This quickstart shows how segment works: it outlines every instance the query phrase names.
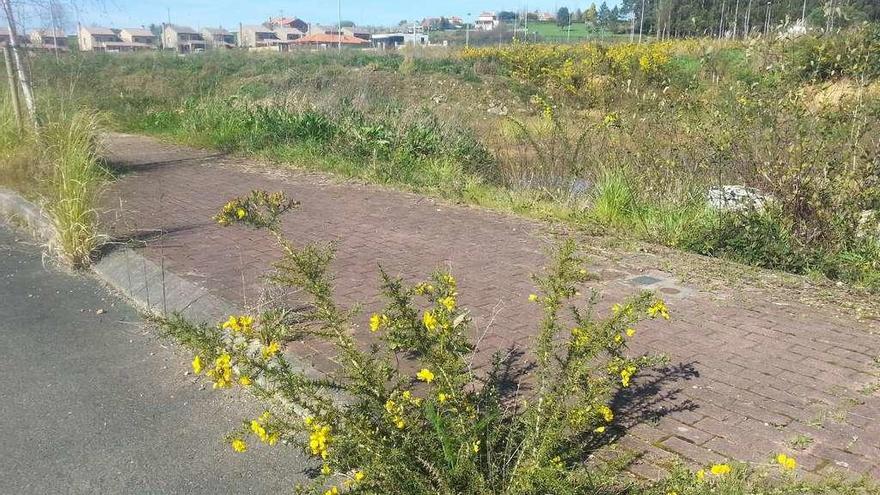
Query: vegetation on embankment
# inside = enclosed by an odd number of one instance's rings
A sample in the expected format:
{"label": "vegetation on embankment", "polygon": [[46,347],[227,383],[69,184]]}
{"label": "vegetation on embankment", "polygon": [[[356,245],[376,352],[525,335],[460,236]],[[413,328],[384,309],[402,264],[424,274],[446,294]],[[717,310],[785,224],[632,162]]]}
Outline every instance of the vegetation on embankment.
{"label": "vegetation on embankment", "polygon": [[[414,53],[383,55],[361,52],[284,54],[216,53],[184,58],[155,54],[121,57],[82,54],[57,61],[50,56],[34,60],[37,85],[108,112],[121,129],[160,135],[191,144],[253,154],[538,217],[561,219],[597,232],[628,236],[764,267],[825,276],[876,289],[880,286],[880,250],[861,218],[880,207],[877,155],[880,131],[880,27],[862,26],[844,33],[782,41],[727,42],[688,40],[638,45],[512,45],[455,52],[430,50]],[[719,212],[706,207],[706,191],[723,183],[749,186],[775,199],[761,211]],[[68,74],[79,75],[71,85]]]}

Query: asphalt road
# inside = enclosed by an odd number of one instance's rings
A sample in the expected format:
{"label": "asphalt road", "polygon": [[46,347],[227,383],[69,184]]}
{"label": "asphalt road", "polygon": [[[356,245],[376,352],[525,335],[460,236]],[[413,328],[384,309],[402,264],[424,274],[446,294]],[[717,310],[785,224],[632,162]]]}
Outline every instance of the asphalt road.
{"label": "asphalt road", "polygon": [[303,476],[304,460],[294,447],[256,445],[243,454],[234,454],[224,441],[225,434],[260,411],[254,401],[235,392],[219,393],[188,373],[189,356],[142,323],[136,311],[86,275],[73,275],[42,261],[39,248],[0,223],[0,494],[129,493],[289,493]]}

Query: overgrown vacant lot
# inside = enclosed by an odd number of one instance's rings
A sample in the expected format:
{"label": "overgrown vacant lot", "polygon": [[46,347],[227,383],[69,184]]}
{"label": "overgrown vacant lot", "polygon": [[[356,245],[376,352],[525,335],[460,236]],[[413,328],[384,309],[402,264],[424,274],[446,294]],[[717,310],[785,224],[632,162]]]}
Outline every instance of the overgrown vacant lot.
{"label": "overgrown vacant lot", "polygon": [[[229,52],[182,58],[164,55],[39,57],[34,60],[35,79],[44,99],[87,105],[107,112],[118,129],[160,135],[190,144],[262,156],[297,166],[317,168],[537,217],[562,220],[594,232],[628,236],[760,266],[837,279],[875,290],[880,288],[880,251],[876,233],[880,203],[880,118],[880,29],[862,27],[833,37],[806,37],[789,41],[723,42],[692,40],[636,45],[516,45],[460,51],[431,51],[386,55],[353,52],[264,55]],[[722,184],[750,186],[769,199],[760,207],[727,212],[707,208],[707,191]]]}

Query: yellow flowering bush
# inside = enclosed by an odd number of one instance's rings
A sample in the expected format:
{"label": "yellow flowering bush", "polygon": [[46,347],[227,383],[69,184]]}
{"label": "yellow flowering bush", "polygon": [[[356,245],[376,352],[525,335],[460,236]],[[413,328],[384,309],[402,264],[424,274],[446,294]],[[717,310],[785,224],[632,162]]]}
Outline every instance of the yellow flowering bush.
{"label": "yellow flowering bush", "polygon": [[[321,246],[296,247],[279,232],[279,217],[295,205],[281,195],[257,191],[226,204],[215,219],[223,225],[243,225],[265,229],[274,235],[283,256],[270,280],[283,286],[297,288],[310,297],[309,310],[297,311],[287,307],[272,307],[257,313],[232,315],[216,326],[194,324],[176,316],[164,322],[167,330],[194,349],[193,371],[209,378],[217,389],[240,385],[267,401],[268,409],[257,418],[248,418],[228,437],[232,451],[247,452],[252,444],[298,446],[320,466],[320,477],[299,489],[303,493],[343,493],[361,491],[372,493],[581,493],[591,485],[583,463],[590,449],[600,445],[617,418],[609,400],[617,389],[630,386],[638,371],[661,360],[654,356],[627,357],[626,345],[639,321],[669,316],[664,303],[648,292],[616,305],[606,319],[594,317],[592,300],[582,309],[570,303],[587,274],[572,242],[563,244],[547,274],[535,278],[539,291],[522,300],[544,313],[535,345],[536,372],[519,380],[520,394],[511,389],[506,371],[516,364],[498,353],[488,368],[478,373],[472,363],[475,351],[470,313],[460,305],[457,283],[451,274],[438,270],[429,280],[413,285],[382,272],[385,308],[369,317],[368,330],[379,341],[367,347],[356,336],[351,312],[335,303],[328,268],[333,251]],[[341,367],[321,379],[310,378],[283,355],[284,343],[307,336],[325,339],[334,344]],[[559,316],[567,307],[573,312],[571,321]]]}
{"label": "yellow flowering bush", "polygon": [[549,44],[529,44],[513,43],[508,45],[464,49],[460,54],[461,59],[468,61],[491,61],[499,63],[506,68],[511,77],[553,91],[559,91],[574,96],[587,96],[599,90],[608,89],[602,77],[612,76],[621,81],[643,79],[662,83],[667,77],[673,52],[678,42],[655,42],[643,44],[618,44],[606,45],[591,43],[569,45]]}

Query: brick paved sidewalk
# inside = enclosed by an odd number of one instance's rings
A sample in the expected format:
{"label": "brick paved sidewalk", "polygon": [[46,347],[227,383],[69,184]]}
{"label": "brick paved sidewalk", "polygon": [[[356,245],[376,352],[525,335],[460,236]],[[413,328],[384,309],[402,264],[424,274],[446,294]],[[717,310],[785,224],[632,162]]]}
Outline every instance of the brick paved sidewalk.
{"label": "brick paved sidewalk", "polygon": [[[226,200],[254,189],[283,190],[303,206],[285,220],[284,229],[295,242],[335,241],[339,252],[334,267],[339,295],[345,303],[362,302],[368,310],[377,306],[378,266],[412,280],[424,278],[435,266],[449,267],[458,278],[462,303],[472,309],[478,329],[489,329],[480,346],[486,351],[513,346],[528,347],[537,323],[534,308],[526,303],[527,294],[534,291],[529,274],[540,270],[555,237],[548,225],[481,210],[450,205],[415,195],[345,182],[312,173],[272,171],[255,163],[162,143],[143,137],[116,135],[109,140],[112,161],[124,174],[109,190],[104,220],[115,237],[146,240],[145,254],[171,270],[236,303],[252,304],[258,296],[258,277],[278,255],[261,233],[216,227],[209,219]],[[736,303],[726,303],[723,295],[683,285],[657,267],[626,265],[596,257],[592,270],[601,277],[592,285],[602,293],[604,306],[646,287],[664,293],[673,314],[672,323],[652,322],[634,337],[632,352],[663,352],[672,359],[669,367],[646,376],[618,398],[622,424],[629,427],[617,445],[646,454],[631,468],[636,475],[656,477],[664,460],[676,453],[691,466],[724,459],[764,463],[776,452],[793,453],[802,468],[815,473],[837,468],[880,478],[880,393],[870,386],[880,383],[878,325],[831,315],[796,302],[770,301],[762,290],[740,294]],[[333,365],[325,349],[313,347],[304,352],[319,369]]]}

